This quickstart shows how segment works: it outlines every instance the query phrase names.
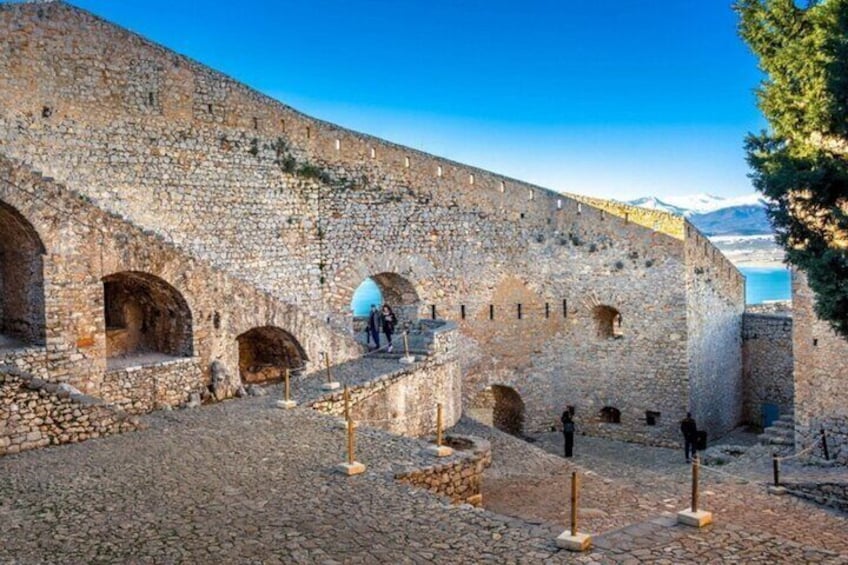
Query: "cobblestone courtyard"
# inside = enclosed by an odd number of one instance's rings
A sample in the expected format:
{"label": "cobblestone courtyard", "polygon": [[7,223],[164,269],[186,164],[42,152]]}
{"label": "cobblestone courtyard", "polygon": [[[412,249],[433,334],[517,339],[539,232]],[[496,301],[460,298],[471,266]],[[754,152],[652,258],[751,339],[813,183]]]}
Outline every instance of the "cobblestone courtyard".
{"label": "cobblestone courtyard", "polygon": [[[343,460],[343,434],[333,419],[302,408],[286,412],[273,408],[274,396],[228,402],[199,409],[158,413],[148,418],[149,428],[140,432],[0,458],[0,521],[3,525],[0,562],[23,563],[135,562],[140,563],[392,563],[717,562],[847,562],[846,518],[788,497],[767,496],[761,486],[705,476],[704,507],[716,512],[716,525],[699,531],[674,525],[669,513],[684,507],[688,470],[674,452],[579,437],[579,457],[572,463],[530,444],[466,420],[457,429],[489,437],[495,460],[484,481],[484,495],[491,510],[449,505],[432,494],[395,482],[394,472],[426,461],[421,442],[363,428],[358,437],[358,459],[368,465],[367,474],[349,479],[333,473],[333,466]],[[552,538],[563,529],[566,479],[575,463],[596,468],[585,477],[583,501],[590,514],[582,521],[595,536],[596,550],[580,556],[556,549]],[[523,507],[508,495],[523,480]],[[541,437],[536,444],[556,449],[556,436]]]}

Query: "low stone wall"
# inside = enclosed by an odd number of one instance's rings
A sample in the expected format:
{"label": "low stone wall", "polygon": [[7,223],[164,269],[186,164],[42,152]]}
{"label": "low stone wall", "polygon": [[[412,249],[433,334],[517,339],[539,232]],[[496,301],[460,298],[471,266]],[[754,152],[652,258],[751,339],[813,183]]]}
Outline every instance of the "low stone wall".
{"label": "low stone wall", "polygon": [[26,347],[26,348],[6,350],[0,352],[0,365],[13,366],[29,374],[47,378],[48,373],[47,360],[47,348],[39,346]]}
{"label": "low stone wall", "polygon": [[101,388],[101,394],[104,400],[112,403],[133,414],[143,414],[167,406],[178,406],[187,403],[192,393],[201,391],[207,386],[197,358],[185,358],[172,360],[150,365],[131,367],[108,371],[105,375]]}
{"label": "low stone wall", "polygon": [[838,509],[848,513],[848,482],[840,483],[781,483],[791,494],[814,502],[822,505]]}
{"label": "low stone wall", "polygon": [[122,411],[95,398],[72,392],[70,388],[33,377],[13,367],[0,367],[0,456],[51,445],[80,442],[89,439],[138,429],[139,422]]}
{"label": "low stone wall", "polygon": [[483,471],[491,464],[491,447],[488,441],[472,436],[454,436],[447,438],[449,444],[452,441],[470,444],[470,449],[459,453],[464,456],[461,460],[441,465],[405,471],[395,475],[396,480],[418,487],[424,488],[439,495],[447,497],[455,504],[467,503],[476,506],[482,506],[481,484]]}
{"label": "low stone wall", "polygon": [[793,321],[790,316],[777,314],[759,314],[746,311],[743,318],[743,420],[749,423],[762,426],[762,404],[774,404],[778,406],[781,414],[792,414],[794,410],[794,381],[793,374],[794,364],[792,338]]}
{"label": "low stone wall", "polygon": [[[354,420],[362,424],[405,436],[418,437],[435,432],[436,424],[437,403],[443,403],[443,427],[448,428],[457,422],[461,415],[461,395],[462,377],[459,365],[454,359],[432,357],[424,361],[400,369],[350,391],[351,415]],[[312,403],[311,407],[319,411],[340,416],[344,414],[344,400],[342,392],[336,392]]]}

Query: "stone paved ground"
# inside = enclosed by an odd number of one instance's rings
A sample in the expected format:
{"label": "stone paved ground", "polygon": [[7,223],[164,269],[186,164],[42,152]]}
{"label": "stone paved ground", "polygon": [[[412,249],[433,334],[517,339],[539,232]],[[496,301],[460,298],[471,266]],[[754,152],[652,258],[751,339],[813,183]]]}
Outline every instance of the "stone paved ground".
{"label": "stone paved ground", "polygon": [[[700,532],[674,525],[674,512],[689,505],[690,468],[683,460],[682,450],[656,448],[583,436],[576,438],[575,457],[569,461],[561,458],[562,439],[559,433],[536,435],[534,445],[521,450],[522,441],[489,428],[488,435],[494,446],[510,443],[511,448],[500,451],[518,460],[514,465],[505,460],[484,481],[484,500],[487,507],[529,520],[558,521],[563,525],[571,470],[581,470],[584,476],[581,492],[582,507],[590,510],[587,517],[581,516],[582,530],[596,534],[595,544],[606,557],[618,561],[651,561],[665,559],[673,563],[696,560],[700,555],[708,561],[785,562],[805,562],[816,561],[848,563],[848,517],[794,498],[767,495],[765,486],[770,477],[770,449],[753,447],[746,456],[724,466],[703,468],[701,505],[715,514],[716,524]],[[796,462],[787,462],[787,474],[826,477],[841,474],[844,481],[845,469],[804,468]],[[542,473],[533,473],[529,454],[537,451],[539,446],[561,463],[560,469],[553,463]],[[466,433],[472,428],[480,434],[486,434],[486,427],[465,421],[460,426]],[[750,443],[749,438],[730,437],[731,444]],[[596,511],[601,509],[606,515],[598,519]],[[517,470],[518,476],[510,477],[510,469]]]}
{"label": "stone paved ground", "polygon": [[[421,453],[422,442],[362,428],[358,440],[358,458],[369,466],[366,475],[348,478],[333,474],[332,467],[343,459],[343,433],[331,419],[304,408],[287,411],[273,409],[274,396],[230,401],[200,409],[158,413],[148,418],[149,428],[139,432],[0,458],[0,563],[459,563],[774,562],[846,563],[846,519],[789,498],[768,497],[749,485],[709,482],[704,505],[716,512],[717,524],[700,532],[671,524],[661,511],[645,520],[637,511],[635,522],[594,538],[597,549],[579,557],[557,550],[551,539],[562,527],[543,519],[513,518],[467,506],[451,507],[437,497],[392,480],[395,471],[431,460]],[[646,503],[665,494],[666,484],[685,491],[685,465],[669,476],[663,468],[639,470],[647,477],[636,489],[627,477],[635,466],[628,444],[598,443],[595,458],[616,462],[619,475],[609,478],[599,471],[584,496],[616,521],[622,518],[620,494],[632,494],[652,483],[658,491],[638,493]],[[495,455],[491,476],[499,480],[518,474],[541,477],[590,462],[588,441],[578,438],[582,461],[567,462],[522,441],[489,430]],[[474,431],[486,435],[487,428],[463,422]],[[805,521],[782,515],[801,512]],[[649,468],[653,459],[645,454],[642,460]]]}

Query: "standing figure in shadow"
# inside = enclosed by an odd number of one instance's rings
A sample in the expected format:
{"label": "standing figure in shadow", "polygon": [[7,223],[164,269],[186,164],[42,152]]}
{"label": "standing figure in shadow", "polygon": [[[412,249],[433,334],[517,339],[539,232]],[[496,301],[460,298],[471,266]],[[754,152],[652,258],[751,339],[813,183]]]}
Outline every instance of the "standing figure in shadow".
{"label": "standing figure in shadow", "polygon": [[380,332],[383,324],[381,312],[377,309],[376,305],[372,304],[368,320],[368,335],[370,339],[374,341],[375,349],[380,349]]}
{"label": "standing figure in shadow", "polygon": [[396,316],[391,308],[388,304],[383,304],[381,315],[382,317],[382,328],[388,344],[387,349],[388,352],[393,352],[393,347],[392,338],[397,322]]}
{"label": "standing figure in shadow", "polygon": [[563,413],[561,417],[562,429],[564,437],[564,457],[569,458],[573,456],[574,435],[576,428],[569,407]]}

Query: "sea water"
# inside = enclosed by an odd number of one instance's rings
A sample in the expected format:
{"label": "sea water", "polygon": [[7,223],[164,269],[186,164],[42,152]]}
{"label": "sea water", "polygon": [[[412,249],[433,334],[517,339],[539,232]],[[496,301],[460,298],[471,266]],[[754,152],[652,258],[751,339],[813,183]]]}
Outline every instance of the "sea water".
{"label": "sea water", "polygon": [[351,304],[354,317],[368,316],[372,304],[380,307],[383,301],[381,292],[377,284],[369,277],[358,287],[354,293]]}
{"label": "sea water", "polygon": [[786,300],[791,300],[791,284],[790,271],[785,267],[740,267],[739,269],[746,278],[746,303],[751,304],[759,304],[767,301]]}

